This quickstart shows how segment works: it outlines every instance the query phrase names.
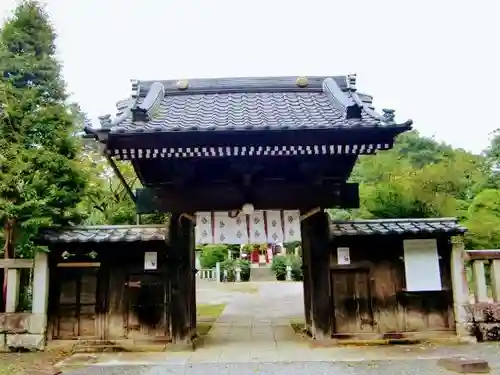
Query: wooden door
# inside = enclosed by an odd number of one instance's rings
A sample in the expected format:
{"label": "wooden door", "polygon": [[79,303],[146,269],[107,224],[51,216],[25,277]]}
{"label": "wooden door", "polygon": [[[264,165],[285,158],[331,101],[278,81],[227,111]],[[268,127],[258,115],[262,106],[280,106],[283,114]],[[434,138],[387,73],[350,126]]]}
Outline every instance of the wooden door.
{"label": "wooden door", "polygon": [[165,278],[163,274],[142,274],[131,274],[126,284],[127,288],[128,309],[126,321],[127,337],[140,340],[169,340],[169,326],[167,318],[168,297]]}
{"label": "wooden door", "polygon": [[100,329],[98,310],[98,268],[58,268],[56,272],[58,273],[58,288],[59,290],[56,311],[55,323],[53,327],[53,337],[59,339],[75,339],[79,338],[92,339],[98,339],[102,338],[102,333]]}
{"label": "wooden door", "polygon": [[362,269],[353,269],[351,270],[334,270],[331,274],[333,307],[335,327],[335,334],[346,334],[373,333],[373,317],[372,300],[369,275],[368,270]]}

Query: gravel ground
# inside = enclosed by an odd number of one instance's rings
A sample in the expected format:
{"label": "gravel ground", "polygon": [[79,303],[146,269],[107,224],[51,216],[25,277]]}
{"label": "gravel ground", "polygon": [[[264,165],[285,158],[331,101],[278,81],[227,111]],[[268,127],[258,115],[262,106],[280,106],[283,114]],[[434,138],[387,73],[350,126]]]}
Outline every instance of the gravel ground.
{"label": "gravel ground", "polygon": [[[444,347],[434,349],[431,354],[432,358],[428,358],[392,360],[346,362],[338,361],[268,362],[236,363],[205,363],[169,364],[146,366],[91,366],[79,369],[64,368],[63,375],[158,375],[162,374],[205,375],[256,375],[263,374],[270,375],[319,374],[346,375],[417,375],[454,374],[437,366],[437,359],[441,357],[454,356],[464,354],[468,357],[478,357],[488,359],[491,369],[491,374],[500,374],[500,346],[496,343],[487,343],[465,347]],[[420,353],[424,358],[427,353]]]}
{"label": "gravel ground", "polygon": [[[451,373],[436,367],[436,360],[419,360],[417,361],[386,361],[350,363],[312,362],[288,363],[279,362],[275,363],[201,364],[195,364],[183,366],[152,366],[94,367],[80,370],[64,371],[66,375],[158,375],[162,374],[205,375],[278,375],[311,374],[318,375],[322,374],[349,375],[432,375],[437,373],[445,375]],[[490,373],[499,374],[498,368]]]}

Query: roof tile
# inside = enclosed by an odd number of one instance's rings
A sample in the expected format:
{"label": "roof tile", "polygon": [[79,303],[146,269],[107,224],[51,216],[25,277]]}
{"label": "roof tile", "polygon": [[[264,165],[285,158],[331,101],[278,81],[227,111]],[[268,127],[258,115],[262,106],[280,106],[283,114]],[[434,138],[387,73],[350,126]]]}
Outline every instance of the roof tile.
{"label": "roof tile", "polygon": [[[345,83],[346,77],[314,77],[309,85],[302,89],[297,86],[294,76],[270,78],[222,79],[195,80],[186,91],[180,91],[176,88],[175,81],[137,82],[138,90],[136,99],[120,101],[117,105],[118,117],[112,122],[108,121],[102,125],[113,133],[141,133],[228,130],[265,130],[312,129],[366,127],[381,126],[401,126],[389,121],[371,109],[371,97],[358,93],[354,88],[350,89]],[[346,119],[347,111],[353,105],[361,109],[361,118]],[[335,85],[336,91],[332,93],[322,87],[327,80],[329,85]]]}
{"label": "roof tile", "polygon": [[118,242],[158,241],[165,241],[168,237],[168,230],[165,226],[155,225],[139,225],[135,226],[118,225],[114,226],[96,226],[74,227],[70,228],[43,230],[38,238],[41,243],[95,243]]}
{"label": "roof tile", "polygon": [[332,236],[374,235],[391,235],[418,234],[423,233],[432,234],[445,233],[450,235],[464,233],[467,229],[460,225],[455,218],[438,218],[434,219],[390,219],[368,220],[342,221],[333,221],[330,228]]}
{"label": "roof tile", "polygon": [[314,92],[294,92],[280,93],[239,93],[168,96],[163,99],[153,120],[146,123],[133,123],[131,116],[110,131],[118,133],[127,132],[188,131],[229,130],[283,130],[292,128],[315,129],[338,127],[377,126],[382,123],[364,113],[361,120],[354,119],[346,120],[344,111],[332,106],[325,94]]}

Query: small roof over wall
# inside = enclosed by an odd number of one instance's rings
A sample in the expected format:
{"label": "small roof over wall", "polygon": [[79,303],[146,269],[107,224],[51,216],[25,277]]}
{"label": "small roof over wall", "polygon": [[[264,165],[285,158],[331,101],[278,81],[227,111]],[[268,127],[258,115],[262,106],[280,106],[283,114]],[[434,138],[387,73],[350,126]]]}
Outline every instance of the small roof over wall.
{"label": "small roof over wall", "polygon": [[460,225],[456,218],[441,218],[423,219],[386,219],[366,220],[344,221],[336,221],[332,223],[330,232],[332,237],[353,236],[382,235],[407,235],[430,234],[435,235],[439,234],[456,235],[466,233],[466,228]]}
{"label": "small roof over wall", "polygon": [[43,230],[40,235],[38,241],[43,244],[83,243],[114,243],[125,242],[129,243],[134,242],[161,241],[166,241],[168,238],[168,228],[164,225],[111,225],[107,226],[79,226],[57,229],[51,229]]}

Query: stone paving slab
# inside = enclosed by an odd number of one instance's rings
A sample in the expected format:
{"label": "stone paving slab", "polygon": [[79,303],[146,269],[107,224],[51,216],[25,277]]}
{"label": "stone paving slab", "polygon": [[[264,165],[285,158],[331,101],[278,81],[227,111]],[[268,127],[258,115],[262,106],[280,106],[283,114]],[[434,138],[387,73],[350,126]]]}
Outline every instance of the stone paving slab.
{"label": "stone paving slab", "polygon": [[360,363],[367,362],[377,363],[383,362],[433,361],[437,364],[438,359],[464,356],[488,359],[493,373],[500,373],[500,349],[499,345],[479,344],[453,347],[427,348],[421,348],[417,346],[393,347],[382,348],[378,347],[347,347],[312,349],[307,346],[301,346],[286,344],[266,345],[250,347],[246,345],[213,347],[208,349],[203,349],[193,353],[122,353],[76,354],[59,364],[58,367],[70,368],[76,366],[102,367],[126,365],[132,366],[151,365],[193,365],[199,363],[245,363],[278,362],[295,363],[299,365],[304,362]]}

